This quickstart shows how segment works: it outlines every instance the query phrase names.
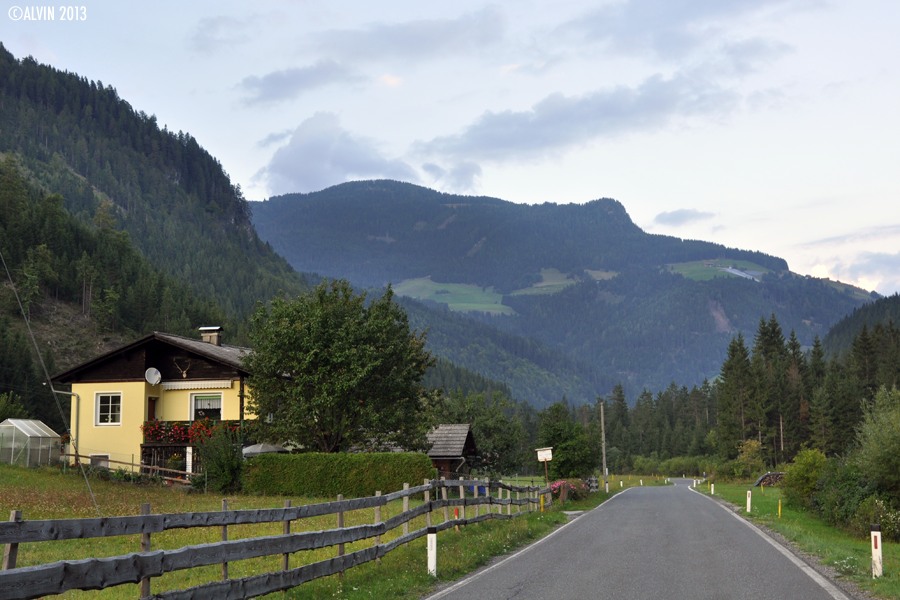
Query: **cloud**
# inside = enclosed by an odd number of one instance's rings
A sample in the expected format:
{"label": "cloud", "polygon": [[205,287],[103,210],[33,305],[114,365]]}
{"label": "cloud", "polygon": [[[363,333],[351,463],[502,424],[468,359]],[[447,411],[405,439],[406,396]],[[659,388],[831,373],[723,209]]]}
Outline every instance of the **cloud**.
{"label": "cloud", "polygon": [[311,66],[274,71],[260,77],[256,76],[250,76],[243,79],[239,86],[251,95],[247,100],[247,104],[265,103],[283,100],[295,97],[305,92],[330,85],[342,83],[355,83],[365,79],[353,71],[332,60],[324,59]]}
{"label": "cloud", "polygon": [[859,242],[871,242],[875,240],[890,240],[900,237],[900,224],[891,224],[889,225],[871,226],[833,236],[811,240],[800,245],[803,247],[822,247],[829,248],[838,245]]}
{"label": "cloud", "polygon": [[299,125],[292,134],[288,143],[277,150],[268,164],[256,177],[266,182],[272,194],[315,191],[350,180],[359,179],[385,178],[416,182],[418,178],[414,170],[402,160],[385,158],[372,140],[354,135],[341,127],[336,116],[330,113],[319,112]]}
{"label": "cloud", "polygon": [[278,144],[290,138],[293,132],[292,130],[284,130],[286,131],[274,132],[269,134],[262,139],[257,144],[257,146],[262,148]]}
{"label": "cloud", "polygon": [[690,223],[715,217],[714,213],[700,211],[693,209],[677,209],[677,210],[659,213],[654,219],[654,223],[660,225],[671,226],[678,227]]}
{"label": "cloud", "polygon": [[862,252],[852,257],[852,262],[841,261],[830,270],[840,280],[854,282],[865,289],[874,289],[883,295],[890,295],[900,288],[900,253]]}
{"label": "cloud", "polygon": [[546,97],[527,111],[486,112],[459,134],[440,137],[416,144],[416,149],[427,154],[434,154],[459,160],[489,160],[500,162],[529,158],[534,159],[556,154],[571,147],[581,145],[602,137],[612,137],[663,126],[675,118],[731,112],[738,103],[737,95],[702,78],[681,74],[670,78],[652,76],[636,87],[619,87],[576,97],[556,93]]}
{"label": "cloud", "polygon": [[422,164],[422,170],[432,177],[432,184],[442,190],[460,193],[473,192],[477,190],[480,178],[482,174],[482,168],[476,163],[469,161],[461,161],[448,169],[433,163]]}
{"label": "cloud", "polygon": [[374,24],[361,29],[324,31],[312,39],[310,45],[316,52],[351,60],[401,59],[405,61],[436,57],[453,57],[465,53],[477,52],[493,45],[502,39],[505,26],[503,17],[497,8],[488,7],[479,11],[463,15],[454,19],[437,19],[409,21],[395,24]]}
{"label": "cloud", "polygon": [[207,17],[200,20],[189,38],[189,44],[196,51],[206,54],[211,54],[224,47],[241,45],[254,40],[255,25],[259,18],[252,16],[237,18],[226,16]]}
{"label": "cloud", "polygon": [[642,55],[650,54],[665,60],[679,60],[715,39],[723,20],[731,20],[775,6],[787,6],[790,0],[720,0],[708,1],[686,0],[631,0],[602,6],[564,24],[559,30],[564,33],[577,35],[584,41],[604,44],[611,50],[625,54]]}

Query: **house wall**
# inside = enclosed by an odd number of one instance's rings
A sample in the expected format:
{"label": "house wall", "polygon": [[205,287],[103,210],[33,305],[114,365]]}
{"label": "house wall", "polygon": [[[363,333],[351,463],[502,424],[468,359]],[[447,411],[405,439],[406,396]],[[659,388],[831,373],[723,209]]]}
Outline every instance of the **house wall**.
{"label": "house wall", "polygon": [[[73,383],[72,391],[80,396],[80,401],[73,398],[71,418],[72,436],[80,456],[108,455],[110,461],[139,464],[143,437],[141,426],[148,418],[148,397],[157,397],[156,418],[161,421],[191,421],[192,394],[222,393],[222,420],[240,420],[240,379],[228,380],[231,387],[210,387],[200,384],[199,389],[167,390],[164,385],[151,385],[143,381],[110,381],[99,383]],[[97,424],[97,397],[105,393],[121,393],[121,424]],[[110,469],[129,468],[125,465],[109,463]],[[245,407],[244,419],[255,418]],[[249,398],[249,389],[245,383],[245,404]]]}
{"label": "house wall", "polygon": [[[191,399],[194,394],[201,394],[222,393],[222,420],[240,420],[240,384],[238,379],[233,379],[229,387],[204,387],[200,389],[176,390],[166,390],[161,386],[148,386],[147,397],[154,396],[159,398],[156,407],[156,418],[161,421],[184,421],[192,419],[191,410]],[[249,392],[245,382],[245,405],[249,397]],[[252,418],[245,407],[245,418]],[[146,404],[143,412],[146,419]]]}
{"label": "house wall", "polygon": [[[71,428],[74,447],[80,456],[108,455],[109,459],[126,463],[139,462],[142,437],[140,427],[146,416],[146,401],[149,385],[142,381],[110,381],[101,383],[73,384],[72,391],[79,396],[72,400]],[[116,425],[112,424],[98,425],[96,421],[97,396],[104,393],[121,393],[121,423]],[[112,463],[108,466],[114,469],[126,466]]]}

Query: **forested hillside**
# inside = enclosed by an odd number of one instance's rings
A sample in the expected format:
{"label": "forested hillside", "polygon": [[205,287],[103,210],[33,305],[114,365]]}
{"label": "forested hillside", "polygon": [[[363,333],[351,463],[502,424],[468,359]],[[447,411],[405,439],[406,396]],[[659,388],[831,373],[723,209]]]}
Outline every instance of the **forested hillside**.
{"label": "forested hillside", "polygon": [[622,204],[612,199],[596,200],[583,205],[546,203],[539,205],[524,205],[498,199],[447,194],[406,183],[391,181],[364,181],[341,184],[315,193],[283,195],[252,205],[253,220],[260,234],[298,270],[346,277],[363,285],[382,285],[414,277],[429,276],[436,281],[491,286],[505,294],[540,282],[540,270],[548,267],[579,276],[586,270],[621,271],[710,258],[751,259],[765,269],[778,272],[788,269],[784,260],[757,252],[741,251],[710,243],[647,234],[634,225]]}
{"label": "forested hillside", "polygon": [[879,299],[856,309],[833,326],[823,340],[823,347],[827,356],[834,357],[845,355],[852,349],[856,338],[865,328],[869,332],[879,333],[885,331],[888,326],[900,327],[900,295],[895,295]]}
{"label": "forested hillside", "polygon": [[[134,110],[112,87],[36,63],[33,59],[16,60],[0,45],[0,152],[7,154],[6,172],[18,182],[8,196],[20,204],[53,204],[56,220],[87,235],[99,235],[100,255],[68,256],[81,247],[68,236],[46,228],[38,232],[11,222],[2,243],[9,246],[15,281],[26,288],[26,299],[37,308],[42,294],[53,298],[53,310],[35,311],[32,323],[60,369],[90,357],[111,345],[155,329],[194,335],[193,327],[211,323],[224,325],[230,342],[243,342],[247,315],[257,301],[266,301],[279,292],[292,296],[308,288],[304,278],[259,239],[249,219],[248,204],[220,166],[190,134],[162,130],[154,117]],[[517,351],[532,345],[503,332],[482,333],[482,324],[465,320],[431,332],[439,355],[479,369],[482,378],[492,377],[512,385],[521,397],[549,401],[575,391],[592,398],[592,387],[564,369],[556,370],[545,357],[538,366],[530,360],[536,353]],[[430,378],[453,389],[470,390],[477,377],[445,360],[440,374]],[[29,252],[53,267],[38,278],[25,279],[21,261]],[[103,261],[116,255],[127,263],[140,254],[149,262],[108,278],[109,267]],[[80,317],[54,332],[49,318],[72,312]],[[421,328],[444,319],[416,319]],[[198,302],[205,310],[182,309]],[[30,392],[33,387],[16,385],[17,390]],[[427,314],[428,309],[419,305],[413,311]],[[505,385],[489,383],[487,389]],[[566,363],[559,354],[554,361]]]}
{"label": "forested hillside", "polygon": [[[315,193],[286,195],[252,205],[254,223],[262,236],[299,269],[349,279],[360,286],[392,284],[400,292],[467,313],[452,325],[439,313],[430,314],[423,323],[431,328],[436,351],[494,378],[498,378],[539,406],[558,400],[560,391],[574,403],[590,402],[621,382],[629,395],[667,388],[671,382],[694,386],[716,376],[730,340],[736,333],[752,334],[760,318],[773,314],[807,346],[853,309],[874,298],[868,293],[848,286],[791,273],[784,259],[710,243],[646,234],[632,222],[621,202],[605,198],[582,205],[545,204],[529,206],[492,198],[453,195],[391,180],[346,183]],[[558,376],[545,379],[549,386],[534,385],[543,375],[520,387],[522,371],[475,359],[480,345],[459,323],[474,321],[521,340],[507,347],[520,357],[539,349],[530,359]]]}
{"label": "forested hillside", "polygon": [[269,298],[278,292],[296,293],[308,287],[297,273],[257,237],[249,217],[248,204],[219,163],[189,134],[161,129],[154,116],[136,111],[110,86],[39,64],[29,57],[18,61],[0,44],[0,151],[15,155],[30,177],[51,193],[59,194],[69,212],[88,223],[101,211],[112,227],[126,231],[135,245],[158,269],[184,282],[199,295],[214,301],[237,326],[259,300]]}
{"label": "forested hillside", "polygon": [[[755,332],[748,338],[738,334],[729,341],[727,358],[720,364],[719,377],[712,383],[690,387],[673,384],[656,393],[645,391],[630,399],[620,386],[590,405],[555,404],[538,413],[538,446],[554,446],[556,476],[580,475],[598,469],[600,404],[604,404],[608,462],[611,471],[713,473],[719,478],[754,477],[764,471],[780,469],[805,448],[814,448],[830,457],[845,457],[854,452],[861,427],[881,391],[895,391],[900,379],[900,328],[890,321],[870,329],[864,325],[852,337],[850,350],[838,359],[828,360],[818,340],[805,352],[794,334],[786,334],[775,316],[760,320]],[[846,478],[844,493],[871,492],[856,471]],[[886,439],[896,440],[896,428],[887,423]],[[568,456],[561,452],[557,463],[558,448],[568,448]]]}
{"label": "forested hillside", "polygon": [[428,308],[411,299],[397,298],[398,302],[408,314],[411,328],[428,332],[427,347],[434,354],[470,372],[479,374],[487,379],[502,382],[514,398],[540,408],[559,400],[570,399],[579,403],[595,399],[598,389],[611,389],[615,382],[610,379],[596,379],[597,371],[558,351],[532,339],[499,330],[489,322],[479,322],[437,306]]}
{"label": "forested hillside", "polygon": [[215,303],[192,292],[188,286],[152,267],[131,242],[128,235],[113,228],[106,212],[99,211],[94,225],[74,219],[64,208],[62,196],[40,192],[26,180],[13,157],[0,155],[0,250],[4,266],[0,288],[0,394],[13,393],[28,413],[63,431],[61,417],[47,389],[45,373],[40,369],[23,320],[23,314],[39,334],[39,342],[48,371],[68,368],[137,334],[157,330],[192,335],[197,324],[223,322],[223,313]]}

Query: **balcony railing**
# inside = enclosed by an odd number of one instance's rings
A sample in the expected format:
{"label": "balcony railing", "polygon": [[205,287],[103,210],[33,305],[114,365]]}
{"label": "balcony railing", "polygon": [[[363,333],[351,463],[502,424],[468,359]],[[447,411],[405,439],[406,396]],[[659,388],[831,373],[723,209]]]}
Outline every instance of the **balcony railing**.
{"label": "balcony railing", "polygon": [[[191,421],[163,421],[155,420],[147,421],[142,424],[143,442],[141,446],[141,464],[183,471],[188,470],[193,473],[201,473],[200,454],[195,448],[201,441],[209,436],[216,426],[224,426],[237,430],[240,426],[240,420],[216,421],[206,419]],[[189,447],[191,457],[190,466],[187,460]]]}

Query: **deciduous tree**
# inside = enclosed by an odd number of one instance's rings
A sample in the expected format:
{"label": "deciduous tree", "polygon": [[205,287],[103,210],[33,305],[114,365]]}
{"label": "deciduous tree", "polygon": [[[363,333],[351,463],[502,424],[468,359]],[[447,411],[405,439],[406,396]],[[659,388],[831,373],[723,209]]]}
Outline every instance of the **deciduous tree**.
{"label": "deciduous tree", "polygon": [[373,447],[398,444],[408,448],[421,441],[420,416],[424,408],[425,393],[420,382],[433,359],[425,349],[425,336],[411,331],[405,313],[394,301],[390,287],[381,297],[368,302],[365,293],[357,294],[346,280],[323,282],[311,292],[293,299],[277,298],[268,306],[260,306],[251,320],[250,334],[253,350],[245,362],[251,374],[252,397],[248,406],[260,417],[262,436],[278,442],[292,442],[305,448],[326,452],[344,451],[354,446]]}

